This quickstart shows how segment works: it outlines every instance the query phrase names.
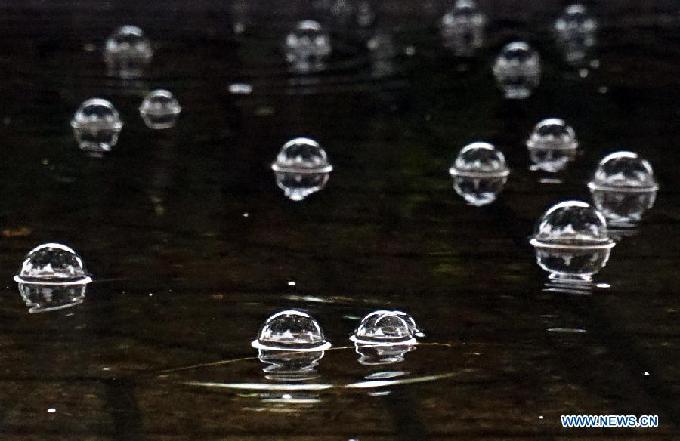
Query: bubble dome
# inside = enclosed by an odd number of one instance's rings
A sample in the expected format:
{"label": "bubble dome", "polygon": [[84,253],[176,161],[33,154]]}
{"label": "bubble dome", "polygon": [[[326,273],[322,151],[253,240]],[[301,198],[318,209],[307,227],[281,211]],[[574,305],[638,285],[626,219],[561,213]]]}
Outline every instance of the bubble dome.
{"label": "bubble dome", "polygon": [[359,345],[411,345],[417,343],[416,337],[421,337],[425,336],[419,331],[413,318],[409,315],[400,311],[379,310],[366,315],[362,320],[355,332],[349,339]]}
{"label": "bubble dome", "polygon": [[530,96],[534,88],[538,86],[541,71],[540,58],[538,54],[528,43],[520,41],[510,43],[503,47],[500,53],[495,60],[493,67],[493,72],[499,86],[504,92],[506,98],[511,99],[523,99]]}
{"label": "bubble dome", "polygon": [[92,151],[108,151],[116,144],[119,134],[122,129],[123,125],[118,112],[110,101],[99,98],[91,98],[82,103],[74,115],[71,121],[71,126],[77,141],[81,149]]}
{"label": "bubble dome", "polygon": [[569,38],[576,35],[594,33],[597,28],[597,22],[593,17],[589,15],[585,6],[581,4],[574,4],[566,7],[562,15],[555,21],[555,31],[563,38]]}
{"label": "bubble dome", "polygon": [[635,153],[627,151],[620,151],[609,155],[601,160],[595,172],[592,180],[588,185],[591,190],[609,190],[639,192],[645,192],[656,191],[658,187],[653,170],[649,162],[641,158]]}
{"label": "bubble dome", "polygon": [[260,331],[257,339],[252,342],[253,347],[260,350],[316,351],[320,351],[325,350],[331,347],[330,342],[326,341],[321,328],[317,321],[306,313],[296,310],[287,310],[277,313],[269,317],[265,322]]}
{"label": "bubble dome", "polygon": [[158,89],[147,94],[139,108],[140,114],[147,126],[154,129],[162,129],[174,127],[178,116],[181,112],[181,107],[178,101],[171,92],[163,89]]}
{"label": "bubble dome", "polygon": [[577,201],[567,201],[559,203],[548,209],[537,224],[536,231],[531,243],[534,247],[553,248],[610,248],[614,246],[614,242],[609,238],[605,219],[602,214],[585,202]]}
{"label": "bubble dome", "polygon": [[578,144],[575,133],[572,127],[566,124],[562,119],[554,118],[549,118],[541,121],[535,126],[526,144],[529,149],[573,150],[577,148]]}
{"label": "bubble dome", "polygon": [[308,138],[300,137],[291,140],[284,144],[271,167],[276,172],[309,173],[328,173],[332,171],[332,166],[328,161],[326,153],[322,147],[315,141]]}
{"label": "bubble dome", "polygon": [[304,20],[297,23],[296,27],[286,37],[284,47],[287,61],[294,64],[314,59],[319,60],[328,57],[332,50],[330,37],[319,22],[312,20]]}
{"label": "bubble dome", "polygon": [[19,273],[13,278],[16,282],[24,284],[53,285],[81,285],[89,283],[93,280],[86,271],[81,257],[70,247],[55,243],[48,243],[37,246],[26,255]]}
{"label": "bubble dome", "polygon": [[107,60],[126,58],[130,59],[132,58],[142,60],[150,60],[153,55],[153,50],[150,42],[145,36],[141,28],[130,25],[126,25],[120,27],[113,32],[106,41],[105,52]]}
{"label": "bubble dome", "polygon": [[504,155],[492,145],[488,143],[476,142],[467,145],[458,154],[453,165],[450,169],[450,174],[454,176],[483,177],[489,177],[506,176],[509,174]]}

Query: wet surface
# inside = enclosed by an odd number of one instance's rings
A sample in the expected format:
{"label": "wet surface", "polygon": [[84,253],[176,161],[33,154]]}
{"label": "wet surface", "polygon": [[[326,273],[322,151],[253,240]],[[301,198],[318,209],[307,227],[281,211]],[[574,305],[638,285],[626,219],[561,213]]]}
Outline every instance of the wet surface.
{"label": "wet surface", "polygon": [[[566,63],[550,31],[563,6],[557,2],[479,2],[489,17],[485,44],[474,57],[458,58],[442,43],[435,23],[447,10],[443,2],[400,2],[376,8],[377,26],[359,30],[334,22],[297,2],[285,7],[262,3],[203,3],[7,2],[0,7],[0,147],[0,245],[0,430],[4,439],[163,440],[289,440],[590,439],[674,439],[680,430],[680,309],[678,283],[680,199],[677,170],[680,14],[674,2],[617,2],[591,10],[600,20],[594,66],[586,73]],[[571,199],[591,200],[587,184],[601,157],[621,149],[635,151],[653,165],[660,191],[638,227],[621,234],[607,264],[586,289],[563,289],[541,270],[529,241],[536,220],[554,203]],[[269,379],[251,343],[267,316],[289,307],[303,309],[318,320],[333,347],[318,360],[313,377],[293,383]],[[53,240],[75,247],[95,280],[73,308],[31,314],[12,279],[29,249]],[[411,314],[427,336],[397,364],[363,365],[349,338],[363,316],[376,309],[397,309]],[[455,192],[449,170],[460,148],[473,141],[489,141],[504,153],[511,174],[493,204],[472,207]],[[299,202],[285,198],[270,167],[283,144],[296,136],[308,136],[321,143],[334,167],[325,187]],[[505,43],[520,38],[541,52],[542,80],[529,100],[505,101],[490,70],[495,56]],[[94,96],[112,101],[124,123],[116,146],[95,159],[78,149],[69,122],[80,103]],[[575,129],[579,154],[557,175],[533,171],[525,143],[536,122],[549,117],[563,118]],[[123,23],[139,25],[154,45],[153,59],[142,78],[124,80],[107,75],[102,49],[107,36]],[[317,18],[329,28],[334,49],[321,72],[292,73],[282,52],[282,37],[304,18]],[[561,429],[560,414],[659,414],[659,429]],[[170,90],[183,106],[174,128],[153,131],[144,124],[138,109],[146,93],[159,88]]]}

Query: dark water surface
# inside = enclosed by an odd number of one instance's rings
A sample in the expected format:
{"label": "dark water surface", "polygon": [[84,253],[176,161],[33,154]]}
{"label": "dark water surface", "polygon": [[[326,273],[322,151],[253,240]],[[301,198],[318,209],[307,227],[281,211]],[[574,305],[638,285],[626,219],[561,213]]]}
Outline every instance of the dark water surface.
{"label": "dark water surface", "polygon": [[[335,51],[325,72],[299,76],[289,72],[280,51],[281,38],[298,20],[311,14],[303,2],[251,2],[244,5],[205,0],[197,2],[6,1],[0,4],[0,274],[0,432],[6,440],[449,440],[676,439],[680,434],[680,306],[678,282],[680,200],[678,166],[680,162],[680,7],[674,2],[613,1],[591,9],[602,24],[596,56],[601,66],[582,78],[560,58],[549,28],[563,6],[558,2],[479,2],[491,19],[485,46],[474,59],[459,60],[443,47],[434,24],[446,8],[444,2],[387,2],[376,7],[380,31],[393,35],[397,54],[387,59],[372,57],[364,45],[376,29],[359,31],[330,23]],[[546,291],[547,275],[540,270],[528,241],[535,221],[550,204],[570,198],[590,199],[585,183],[601,156],[621,148],[636,151],[652,162],[661,187],[656,204],[635,233],[619,242],[590,296]],[[319,320],[334,347],[319,363],[318,376],[289,390],[266,377],[250,343],[266,316],[285,308],[303,308]],[[96,278],[81,305],[59,311],[30,315],[11,279],[27,250],[49,240],[75,246]],[[411,312],[428,337],[402,363],[386,366],[361,366],[348,338],[362,316],[381,307]],[[448,169],[461,146],[479,139],[495,143],[506,155],[513,173],[496,203],[482,209],[469,206],[454,192]],[[286,200],[269,167],[283,142],[299,134],[315,138],[324,146],[335,168],[325,189],[298,203]],[[565,118],[576,130],[583,152],[554,185],[539,182],[540,175],[530,171],[524,142],[535,122],[550,115]],[[490,72],[493,56],[505,42],[525,37],[540,50],[545,65],[541,85],[529,100],[514,103],[503,100]],[[105,158],[89,158],[76,147],[68,122],[80,102],[95,95],[113,101],[125,123],[118,145]],[[139,24],[154,42],[155,56],[145,77],[128,83],[107,75],[101,52],[105,37],[121,24]],[[154,132],[144,125],[136,109],[145,93],[160,86],[174,91],[184,109],[175,129]],[[658,429],[562,430],[559,416],[567,414],[659,414]],[[232,83],[252,84],[251,95],[229,94]],[[235,35],[233,23],[242,23],[246,31]]]}

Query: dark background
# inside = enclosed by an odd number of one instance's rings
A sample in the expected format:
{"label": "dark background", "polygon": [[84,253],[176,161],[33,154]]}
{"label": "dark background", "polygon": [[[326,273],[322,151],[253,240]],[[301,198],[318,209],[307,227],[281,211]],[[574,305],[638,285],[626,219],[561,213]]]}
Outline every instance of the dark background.
{"label": "dark background", "polygon": [[[601,26],[595,55],[601,65],[583,78],[561,60],[550,27],[566,4],[555,1],[479,1],[489,20],[486,45],[473,59],[458,59],[443,47],[435,26],[447,2],[376,1],[377,25],[364,30],[336,22],[301,1],[194,2],[4,1],[0,5],[0,267],[3,283],[0,298],[0,432],[6,440],[377,440],[674,439],[680,423],[680,310],[677,267],[680,262],[678,176],[680,53],[680,6],[674,1],[611,1],[590,5]],[[546,276],[537,266],[528,240],[535,221],[550,204],[570,198],[589,199],[585,183],[602,155],[622,148],[636,151],[654,165],[661,188],[656,204],[636,233],[620,242],[596,282],[611,285],[580,296],[545,291]],[[440,374],[442,379],[375,389],[346,389],[378,369],[358,365],[353,349],[330,351],[320,363],[320,383],[334,385],[297,403],[281,403],[260,390],[191,386],[188,382],[267,384],[250,343],[264,319],[276,310],[302,307],[318,319],[335,347],[344,347],[359,318],[377,308],[399,308],[412,314],[427,334],[424,344],[395,369],[414,379]],[[11,279],[27,250],[44,241],[61,241],[78,249],[95,278],[82,305],[57,312],[29,315]],[[448,168],[460,147],[474,140],[489,140],[505,153],[513,172],[500,198],[488,208],[469,207],[453,190]],[[309,135],[323,144],[335,169],[326,188],[299,204],[285,199],[268,167],[285,141],[298,135]],[[562,184],[542,184],[530,169],[524,141],[537,120],[559,116],[574,126],[582,148],[578,159],[561,176]],[[501,45],[515,38],[528,39],[540,52],[545,66],[541,85],[528,101],[508,103],[497,89],[489,68]],[[78,149],[68,123],[79,103],[95,95],[113,101],[125,123],[119,142],[105,158],[90,158]],[[289,72],[279,48],[283,37],[299,18],[320,18],[332,33],[334,52],[325,71],[300,77]],[[145,76],[131,82],[108,76],[101,52],[107,35],[123,23],[141,26],[154,44],[155,56]],[[660,429],[562,430],[558,417],[565,413],[660,414]],[[176,128],[157,132],[144,126],[137,109],[146,91],[161,87],[174,91],[184,109]],[[378,71],[364,43],[378,30],[392,34],[397,49],[390,72]],[[231,95],[227,86],[238,81],[253,85],[251,95]],[[223,360],[234,363],[169,372],[165,370]],[[580,333],[548,333],[549,328],[583,329]]]}

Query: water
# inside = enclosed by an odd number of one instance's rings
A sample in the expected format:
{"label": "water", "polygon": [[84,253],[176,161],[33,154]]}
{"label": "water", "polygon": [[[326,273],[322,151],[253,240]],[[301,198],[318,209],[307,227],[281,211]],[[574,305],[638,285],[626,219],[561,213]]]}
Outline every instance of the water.
{"label": "water", "polygon": [[[588,11],[600,19],[597,51],[600,67],[581,79],[563,59],[551,26],[563,7],[557,4],[480,2],[489,20],[483,47],[465,61],[443,47],[436,25],[447,4],[375,3],[378,24],[394,39],[393,72],[376,78],[366,37],[324,24],[334,40],[325,70],[300,76],[291,71],[280,46],[284,37],[308,11],[300,1],[279,8],[257,0],[235,16],[229,3],[81,3],[10,3],[2,6],[0,143],[3,147],[0,230],[5,284],[0,298],[3,394],[0,398],[2,439],[291,439],[389,440],[582,438],[588,434],[560,430],[561,413],[659,413],[662,426],[657,430],[615,431],[609,437],[676,439],[679,413],[675,384],[678,377],[677,232],[677,127],[670,122],[677,109],[677,8],[669,4],[597,4]],[[549,281],[527,240],[537,219],[556,202],[591,197],[586,186],[601,158],[625,146],[652,163],[659,188],[654,206],[644,213],[636,234],[619,242],[592,281],[590,296],[543,290]],[[74,245],[95,278],[81,304],[32,315],[11,279],[28,250],[51,240]],[[272,367],[250,345],[268,316],[290,308],[304,310],[319,323],[332,347],[320,358],[287,362],[291,375]],[[474,208],[453,193],[447,170],[460,147],[483,138],[503,152],[511,175],[495,202]],[[302,134],[320,142],[334,168],[324,189],[294,204],[276,187],[270,165],[283,143]],[[526,138],[538,120],[555,114],[578,130],[579,152],[553,185],[541,184],[531,170]],[[407,311],[428,334],[410,351],[361,356],[349,338],[365,315],[378,309]],[[77,149],[67,124],[81,101],[97,95],[113,102],[126,124],[114,149],[97,161]],[[542,54],[542,82],[527,100],[506,101],[496,86],[489,67],[508,38],[526,40]],[[154,42],[154,58],[135,84],[108,75],[100,51],[110,30],[124,23],[137,23]],[[172,130],[149,130],[137,111],[145,94],[163,86],[181,99],[181,118]],[[251,94],[230,94],[229,84],[250,84]]]}

